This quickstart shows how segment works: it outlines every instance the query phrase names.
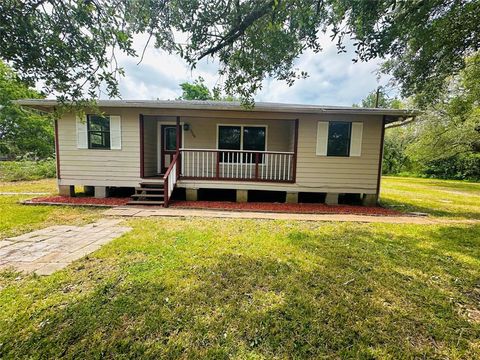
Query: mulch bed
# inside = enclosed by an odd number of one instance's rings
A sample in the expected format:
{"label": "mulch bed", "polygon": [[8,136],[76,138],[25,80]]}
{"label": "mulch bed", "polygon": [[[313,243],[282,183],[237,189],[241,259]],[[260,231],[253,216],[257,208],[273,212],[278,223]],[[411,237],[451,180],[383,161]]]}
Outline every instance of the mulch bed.
{"label": "mulch bed", "polygon": [[386,216],[394,216],[405,215],[398,211],[381,207],[371,207],[347,205],[332,205],[307,203],[297,204],[253,202],[242,203],[218,201],[171,201],[170,207],[181,208],[203,209],[218,210],[249,211],[271,212],[290,213],[325,214],[348,214],[363,215]]}
{"label": "mulch bed", "polygon": [[98,206],[109,207],[126,205],[130,198],[117,198],[113,197],[105,198],[83,197],[77,197],[55,196],[48,197],[42,197],[34,198],[24,202],[24,203],[29,204],[36,204],[59,205],[68,205],[91,206]]}
{"label": "mulch bed", "polygon": [[[349,214],[362,215],[385,216],[393,216],[406,215],[396,210],[379,207],[370,207],[347,205],[340,205],[336,206],[323,204],[311,203],[294,204],[278,203],[255,202],[241,203],[222,201],[171,201],[170,207],[180,208],[241,211],[273,212],[284,213],[328,214]],[[38,197],[25,201],[26,204],[65,205],[90,206],[112,207],[126,205],[130,198],[116,198],[112,197],[106,198],[82,197],[48,196],[50,197]]]}

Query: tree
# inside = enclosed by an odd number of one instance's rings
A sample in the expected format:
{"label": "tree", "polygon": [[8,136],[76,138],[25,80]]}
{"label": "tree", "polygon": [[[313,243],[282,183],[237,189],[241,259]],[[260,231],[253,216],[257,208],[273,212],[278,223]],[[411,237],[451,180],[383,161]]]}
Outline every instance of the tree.
{"label": "tree", "polygon": [[383,0],[373,1],[343,0],[245,0],[241,1],[181,0],[174,1],[102,0],[3,0],[0,4],[0,57],[10,63],[23,79],[32,81],[44,80],[46,92],[57,92],[69,98],[80,98],[84,87],[88,88],[90,97],[95,97],[95,91],[101,83],[106,84],[108,95],[119,96],[117,77],[123,71],[116,62],[115,51],[121,51],[133,56],[132,39],[135,34],[148,34],[149,40],[153,39],[156,47],[178,54],[194,68],[200,59],[216,56],[221,64],[219,73],[225,77],[224,89],[228,95],[235,93],[247,101],[262,85],[262,80],[268,76],[285,81],[290,85],[297,79],[308,75],[295,67],[294,60],[306,50],[321,51],[320,36],[324,33],[329,33],[340,51],[345,51],[346,41],[352,38],[356,51],[356,61],[366,61],[376,58],[389,58],[382,70],[392,75],[401,88],[403,96],[417,95],[422,106],[433,102],[441,91],[447,77],[459,73],[465,66],[464,57],[480,48],[480,1],[462,0],[436,0],[414,1]]}
{"label": "tree", "polygon": [[178,99],[185,100],[203,100],[226,101],[235,101],[236,99],[232,96],[227,96],[223,95],[218,87],[215,87],[211,90],[206,86],[202,77],[198,77],[193,83],[186,82],[179,84],[182,90],[182,94]]}
{"label": "tree", "polygon": [[8,66],[0,61],[0,155],[12,158],[17,156],[30,155],[34,157],[46,158],[54,154],[54,150],[53,129],[52,122],[50,118],[28,110],[22,109],[11,101],[16,99],[29,98],[42,98],[41,94],[25,85]]}
{"label": "tree", "polygon": [[[397,98],[390,98],[382,88],[378,88],[378,89],[371,92],[362,100],[360,105],[358,104],[353,104],[354,107],[377,108],[381,108],[402,109],[403,105],[402,101]],[[378,95],[378,100],[376,99]]]}
{"label": "tree", "polygon": [[[480,51],[465,60],[466,67],[456,76],[450,77],[442,87],[442,91],[436,102],[430,105],[418,116],[416,121],[405,126],[386,129],[385,136],[383,169],[385,173],[393,174],[401,172],[413,172],[435,177],[480,180]],[[374,98],[372,91],[362,102],[362,106],[371,106]],[[381,104],[391,105],[384,98],[380,96]]]}
{"label": "tree", "polygon": [[423,161],[431,161],[472,154],[480,154],[480,53],[477,53],[466,59],[466,68],[457,76],[450,78],[444,92],[434,106],[429,107],[420,118],[416,128],[417,139],[409,148],[410,157]]}
{"label": "tree", "polygon": [[204,83],[204,80],[201,76],[192,83],[186,82],[179,84],[182,89],[182,94],[179,99],[186,100],[214,100],[211,92],[208,88]]}

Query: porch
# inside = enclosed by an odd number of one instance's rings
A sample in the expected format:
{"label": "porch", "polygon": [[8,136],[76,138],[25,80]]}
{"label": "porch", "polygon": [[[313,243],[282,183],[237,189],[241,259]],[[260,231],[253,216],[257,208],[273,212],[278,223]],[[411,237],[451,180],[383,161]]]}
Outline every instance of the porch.
{"label": "porch", "polygon": [[178,180],[218,182],[222,181],[226,182],[291,183],[295,183],[296,171],[298,132],[298,119],[234,119],[224,118],[210,119],[190,117],[167,117],[151,116],[140,116],[141,177],[147,185],[138,187],[134,197],[146,205],[150,193],[167,206]]}

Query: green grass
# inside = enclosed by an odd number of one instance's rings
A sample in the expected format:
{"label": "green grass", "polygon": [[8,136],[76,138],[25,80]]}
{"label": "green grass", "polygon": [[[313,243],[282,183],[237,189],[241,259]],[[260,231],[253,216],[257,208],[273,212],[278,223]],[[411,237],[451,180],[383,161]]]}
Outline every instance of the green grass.
{"label": "green grass", "polygon": [[[83,207],[73,207],[35,206],[20,205],[20,201],[41,195],[25,195],[0,195],[0,239],[10,236],[16,235],[48,226],[58,224],[80,224],[90,222],[101,216],[101,210]],[[54,194],[57,191],[54,179],[27,182],[0,182],[0,192],[9,193],[45,192]]]}
{"label": "green grass", "polygon": [[[133,230],[94,253],[47,277],[6,272],[0,273],[0,358],[212,358],[262,359],[279,358],[424,358],[475,359],[480,357],[480,224],[410,225],[327,223],[281,221],[153,218],[127,221]],[[404,211],[423,210],[439,217],[478,218],[480,204],[469,201],[478,194],[478,184],[421,179],[385,178],[382,200],[390,205],[405,204]],[[29,195],[0,196],[0,238],[57,223],[71,224],[92,221],[102,215],[98,210],[66,207],[22,206],[17,202]],[[55,182],[45,180],[32,183],[0,183],[3,192],[55,191]]]}
{"label": "green grass", "polygon": [[401,211],[408,212],[414,211],[423,212],[436,216],[460,218],[480,219],[480,183],[476,183],[461,181],[455,181],[417,178],[387,177],[383,177],[381,192],[381,203],[385,205]]}
{"label": "green grass", "polygon": [[274,221],[153,219],[130,221],[133,231],[107,245],[92,255],[49,277],[4,275],[0,283],[0,357],[64,358],[98,358],[103,357],[138,358],[316,358],[320,357],[339,358],[478,358],[480,354],[480,320],[477,315],[480,290],[480,226],[433,226],[334,224]]}

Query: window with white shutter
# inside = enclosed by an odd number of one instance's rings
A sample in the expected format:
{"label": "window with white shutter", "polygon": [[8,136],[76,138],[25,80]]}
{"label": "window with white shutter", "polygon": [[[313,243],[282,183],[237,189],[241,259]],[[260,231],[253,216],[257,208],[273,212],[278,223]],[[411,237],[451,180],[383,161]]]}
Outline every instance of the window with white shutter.
{"label": "window with white shutter", "polygon": [[111,149],[119,150],[122,146],[121,142],[122,138],[121,127],[121,116],[111,115],[110,118],[110,141]]}
{"label": "window with white shutter", "polygon": [[317,125],[317,136],[316,151],[316,155],[325,156],[327,155],[328,141],[328,136],[329,122],[319,121]]}
{"label": "window with white shutter", "polygon": [[363,123],[361,122],[352,122],[351,132],[350,151],[350,156],[361,156],[362,145],[363,129]]}
{"label": "window with white shutter", "polygon": [[363,132],[363,122],[333,121],[328,122],[324,121],[319,121],[317,124],[317,131],[316,154],[320,156],[333,156],[338,157],[361,156]]}

